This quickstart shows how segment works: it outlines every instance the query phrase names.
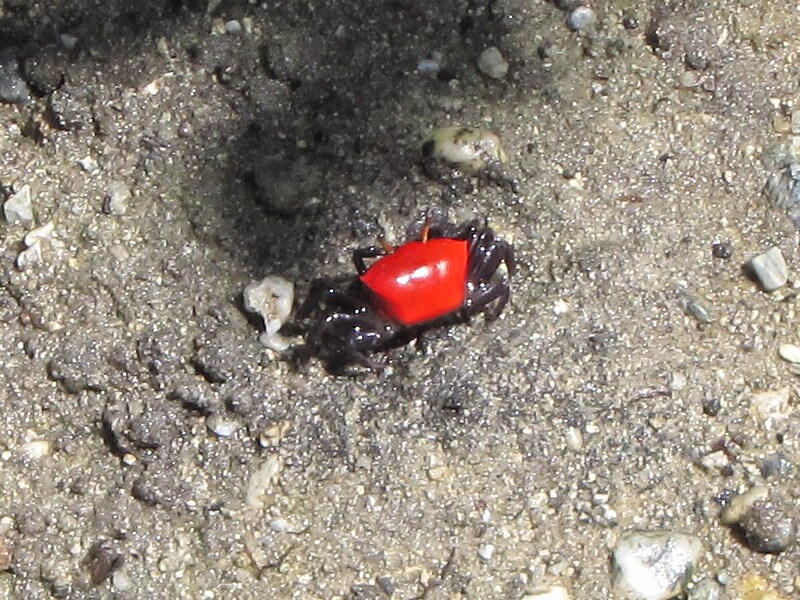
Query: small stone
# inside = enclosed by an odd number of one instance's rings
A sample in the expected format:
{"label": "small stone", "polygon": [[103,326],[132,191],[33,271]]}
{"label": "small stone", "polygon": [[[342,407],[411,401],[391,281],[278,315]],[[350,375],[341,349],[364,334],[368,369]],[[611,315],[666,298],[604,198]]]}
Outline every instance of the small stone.
{"label": "small stone", "polygon": [[478,67],[481,72],[490,77],[496,79],[502,79],[507,75],[509,68],[509,64],[504,58],[498,48],[493,46],[484,50],[481,54],[478,60]]}
{"label": "small stone", "polygon": [[477,551],[479,558],[485,562],[491,561],[496,549],[494,545],[491,544],[487,544],[480,547]]}
{"label": "small stone", "polygon": [[127,211],[127,206],[128,202],[132,196],[131,190],[129,186],[123,182],[119,181],[112,181],[107,190],[103,206],[103,212],[109,214],[124,215]]}
{"label": "small stone", "polygon": [[786,285],[788,278],[788,269],[781,250],[776,247],[772,247],[766,252],[753,257],[750,261],[748,266],[754,278],[764,291],[770,292]]}
{"label": "small stone", "polygon": [[795,364],[800,363],[800,346],[794,345],[795,344],[784,343],[779,346],[778,351],[779,356],[786,361]]}
{"label": "small stone", "polygon": [[584,30],[592,26],[596,20],[596,14],[591,8],[584,6],[579,6],[570,12],[567,18],[567,25],[571,30],[576,31]]}
{"label": "small stone", "polygon": [[433,76],[437,75],[441,67],[440,63],[433,59],[420,59],[417,64],[416,71],[421,74]]}
{"label": "small stone", "polygon": [[21,446],[20,451],[27,457],[33,460],[38,460],[52,453],[52,445],[48,440],[42,439],[37,440],[33,440],[26,443]]}
{"label": "small stone", "polygon": [[206,419],[206,426],[211,432],[220,437],[229,437],[233,435],[239,427],[239,423],[234,419],[228,418],[227,416],[218,414],[211,414]]}
{"label": "small stone", "polygon": [[527,592],[520,600],[571,600],[567,589],[561,586],[549,586],[551,587],[542,588]]}
{"label": "small stone", "polygon": [[712,255],[713,257],[725,260],[729,259],[732,255],[732,247],[730,243],[726,241],[724,242],[716,242],[712,244]]}
{"label": "small stone", "polygon": [[683,308],[685,313],[694,318],[699,324],[706,325],[713,321],[711,314],[703,301],[697,296],[686,293],[682,299]]}
{"label": "small stone", "polygon": [[791,412],[791,408],[789,404],[791,392],[788,386],[777,390],[770,390],[753,394],[750,400],[752,409],[759,420],[768,428],[777,421],[782,421],[788,418]]}
{"label": "small stone", "polygon": [[294,298],[294,284],[278,276],[269,276],[258,282],[252,282],[246,286],[243,292],[243,300],[245,309],[262,317],[265,329],[259,338],[261,344],[280,353],[289,347],[289,341],[277,333],[287,321],[291,312]]}
{"label": "small stone", "polygon": [[707,396],[703,398],[702,405],[702,409],[704,414],[708,416],[714,417],[720,412],[721,408],[721,402],[719,398],[715,396]]}
{"label": "small stone", "polygon": [[8,197],[3,206],[5,220],[11,224],[17,224],[28,225],[33,222],[33,218],[31,192],[29,185],[23,185],[19,190]]}
{"label": "small stone", "polygon": [[103,541],[98,541],[92,545],[84,561],[88,568],[92,585],[99,585],[111,576],[113,572],[121,566],[123,562],[123,557],[107,543]]}
{"label": "small stone", "polygon": [[98,162],[94,158],[89,155],[77,161],[80,167],[85,171],[89,173],[93,173],[97,171],[99,167]]}
{"label": "small stone", "polygon": [[112,578],[112,583],[116,591],[121,592],[127,592],[131,590],[133,586],[133,583],[131,579],[125,571],[120,570],[113,573]]}
{"label": "small stone", "polygon": [[381,589],[384,593],[390,596],[395,592],[396,587],[394,581],[391,577],[385,576],[380,576],[376,578],[376,582]]}
{"label": "small stone", "polygon": [[16,264],[17,268],[23,271],[40,264],[43,262],[42,250],[42,246],[40,242],[36,242],[19,253],[16,260]]}
{"label": "small stone", "polygon": [[243,29],[241,22],[237,20],[230,20],[225,23],[225,29],[226,33],[231,34],[238,34],[242,33]]}
{"label": "small stone", "polygon": [[19,104],[28,102],[30,98],[29,92],[27,86],[20,73],[19,66],[15,49],[11,48],[5,48],[0,51],[0,101]]}
{"label": "small stone", "polygon": [[613,556],[615,573],[614,586],[617,592],[624,598],[631,600],[668,600],[683,592],[694,568],[702,552],[702,543],[695,536],[665,531],[629,531],[620,538],[614,550]]}
{"label": "small stone", "polygon": [[783,552],[796,540],[797,530],[794,522],[779,499],[777,493],[771,493],[767,488],[756,486],[733,498],[728,506],[722,511],[721,520],[725,525],[736,526],[742,533],[749,548],[757,552],[775,554]]}
{"label": "small stone", "polygon": [[54,231],[54,225],[52,221],[46,223],[29,231],[24,238],[24,243],[26,247],[30,247],[37,243],[45,241],[50,238],[50,237]]}

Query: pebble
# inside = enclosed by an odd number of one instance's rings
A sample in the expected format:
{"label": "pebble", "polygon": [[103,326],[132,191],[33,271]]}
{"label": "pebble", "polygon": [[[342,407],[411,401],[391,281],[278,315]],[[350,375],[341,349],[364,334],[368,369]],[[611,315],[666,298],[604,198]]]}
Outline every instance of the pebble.
{"label": "pebble", "polygon": [[231,34],[237,34],[242,33],[243,29],[241,22],[237,20],[230,20],[225,23],[225,29],[226,33]]}
{"label": "pebble", "polygon": [[713,257],[725,260],[731,258],[733,252],[730,242],[724,241],[722,242],[714,242],[712,245],[712,255]]}
{"label": "pebble", "polygon": [[574,31],[580,31],[590,27],[596,22],[596,14],[591,8],[584,6],[579,6],[570,12],[567,18],[567,24],[570,29]]}
{"label": "pebble", "polygon": [[778,247],[772,247],[767,251],[752,258],[748,264],[754,278],[764,291],[770,292],[785,286],[788,280],[788,269],[785,260],[781,251]]}
{"label": "pebble", "polygon": [[245,309],[262,317],[265,329],[259,338],[261,344],[277,352],[285,351],[289,346],[289,341],[278,333],[281,327],[288,321],[294,300],[294,284],[278,276],[268,276],[260,281],[251,282],[243,289],[243,300]]}
{"label": "pebble", "polygon": [[131,189],[126,183],[119,181],[112,181],[106,191],[103,207],[103,212],[109,214],[124,215],[127,211],[128,202],[132,196]]}
{"label": "pebble", "polygon": [[622,536],[617,543],[613,553],[614,568],[615,574],[614,587],[621,596],[630,600],[667,600],[683,592],[703,549],[700,540],[695,536],[665,531],[629,531]]}
{"label": "pebble", "polygon": [[42,245],[40,242],[36,242],[19,253],[16,259],[15,264],[19,270],[23,271],[40,264],[43,262]]}
{"label": "pebble", "polygon": [[509,68],[509,64],[504,58],[498,48],[492,46],[484,50],[481,54],[478,60],[478,67],[481,72],[490,77],[496,79],[502,79],[507,75]]}
{"label": "pebble", "polygon": [[776,554],[784,551],[796,540],[797,530],[793,520],[786,511],[776,494],[761,486],[756,486],[734,497],[721,514],[721,521],[727,526],[735,526],[741,531],[749,548],[755,551],[763,553]]}
{"label": "pebble", "polygon": [[[779,154],[776,149],[775,156],[761,159],[766,162],[781,165],[779,169],[771,174],[764,187],[764,194],[773,206],[787,211],[792,221],[797,225],[800,211],[800,164],[793,156],[788,159],[790,162],[784,166],[780,164],[787,158]],[[799,136],[791,136],[796,139]]]}
{"label": "pebble", "polygon": [[682,301],[684,312],[695,319],[699,323],[705,325],[711,323],[713,319],[708,309],[704,304],[697,296],[688,293],[683,296]]}
{"label": "pebble", "polygon": [[94,159],[91,155],[87,155],[87,156],[77,161],[80,167],[86,172],[90,173],[90,174],[95,172],[99,169],[99,165],[96,159]]}
{"label": "pebble", "polygon": [[479,558],[485,562],[491,561],[496,549],[494,545],[491,544],[487,544],[480,547],[477,551]]}
{"label": "pebble", "polygon": [[444,58],[441,52],[435,51],[437,52],[432,52],[430,58],[420,59],[417,64],[417,73],[434,76],[439,73]]}
{"label": "pebble", "polygon": [[33,221],[32,203],[30,186],[26,184],[22,186],[19,190],[8,197],[3,206],[5,220],[9,223],[14,224],[30,225]]}
{"label": "pebble", "polygon": [[115,571],[112,576],[112,583],[116,591],[124,593],[129,591],[133,588],[133,583],[131,579],[125,571]]}
{"label": "pebble", "polygon": [[789,403],[791,392],[788,387],[784,387],[777,390],[769,390],[752,394],[750,401],[752,410],[768,430],[774,422],[784,420],[788,418],[791,412],[791,408]]}
{"label": "pebble", "polygon": [[552,586],[545,588],[537,589],[526,593],[520,600],[571,600],[567,589],[561,586]]}
{"label": "pebble", "polygon": [[211,414],[206,419],[206,426],[211,432],[220,437],[229,437],[233,435],[239,427],[239,424],[236,420],[220,414]]}
{"label": "pebble", "polygon": [[42,439],[28,441],[20,447],[20,451],[27,457],[33,460],[38,460],[52,453],[52,445],[48,440]]}
{"label": "pebble", "polygon": [[37,243],[42,242],[50,238],[50,237],[54,231],[54,224],[50,221],[29,231],[24,238],[24,244],[28,247],[32,246]]}
{"label": "pebble", "polygon": [[800,346],[794,345],[795,344],[784,343],[779,346],[778,351],[779,356],[786,361],[795,364],[800,363]]}
{"label": "pebble", "polygon": [[0,101],[8,103],[25,103],[30,99],[30,95],[27,86],[20,73],[19,66],[15,49],[11,48],[5,48],[0,51]]}

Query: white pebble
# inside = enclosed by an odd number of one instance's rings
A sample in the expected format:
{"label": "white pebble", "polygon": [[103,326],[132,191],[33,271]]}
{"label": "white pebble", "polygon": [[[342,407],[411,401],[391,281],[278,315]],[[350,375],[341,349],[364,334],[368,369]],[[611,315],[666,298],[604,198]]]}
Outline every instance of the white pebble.
{"label": "white pebble", "polygon": [[571,12],[567,19],[567,25],[571,30],[576,31],[586,29],[595,23],[596,17],[595,13],[591,8],[584,6],[579,6]]}
{"label": "white pebble", "polygon": [[7,199],[3,206],[5,220],[9,223],[27,225],[33,222],[31,191],[29,185],[24,185]]}
{"label": "white pebble", "polygon": [[230,20],[225,23],[225,29],[227,33],[232,34],[236,34],[241,33],[243,29],[240,21],[236,20]]}
{"label": "white pebble", "polygon": [[697,537],[689,535],[664,531],[631,531],[624,534],[618,541],[613,554],[615,574],[614,587],[621,597],[631,600],[667,600],[676,596],[682,592],[702,552],[702,543]]}
{"label": "white pebble", "polygon": [[496,47],[492,46],[484,50],[481,54],[478,61],[478,67],[483,73],[492,78],[501,79],[505,77],[509,69],[509,64],[504,58],[500,51]]}
{"label": "white pebble", "polygon": [[486,544],[478,549],[477,553],[480,559],[486,562],[490,561],[494,554],[496,549],[494,545],[490,544]]}
{"label": "white pebble", "polygon": [[781,250],[777,247],[772,247],[767,251],[752,258],[749,263],[749,267],[753,275],[764,291],[770,292],[786,285],[788,278],[788,268]]}
{"label": "white pebble", "polygon": [[23,271],[31,267],[42,263],[43,261],[41,247],[41,243],[38,241],[19,253],[16,260],[16,264],[17,268]]}
{"label": "white pebble", "polygon": [[116,591],[121,592],[126,592],[132,589],[133,585],[132,581],[125,571],[115,571],[112,576],[112,583]]}
{"label": "white pebble", "polygon": [[54,230],[54,226],[51,220],[47,223],[31,230],[24,236],[24,244],[29,247],[50,237]]}
{"label": "white pebble", "polygon": [[52,446],[48,440],[41,439],[35,440],[26,443],[21,446],[21,452],[26,456],[34,460],[40,459],[51,454],[52,450]]}
{"label": "white pebble", "polygon": [[206,425],[209,430],[219,437],[229,437],[233,435],[239,427],[239,423],[235,420],[219,414],[211,414],[206,419]]}
{"label": "white pebble", "polygon": [[85,171],[91,174],[98,170],[99,166],[98,162],[94,158],[89,155],[77,161],[81,168]]}
{"label": "white pebble", "polygon": [[785,343],[780,345],[778,349],[778,353],[780,357],[788,362],[793,363],[800,363],[800,346],[792,344]]}

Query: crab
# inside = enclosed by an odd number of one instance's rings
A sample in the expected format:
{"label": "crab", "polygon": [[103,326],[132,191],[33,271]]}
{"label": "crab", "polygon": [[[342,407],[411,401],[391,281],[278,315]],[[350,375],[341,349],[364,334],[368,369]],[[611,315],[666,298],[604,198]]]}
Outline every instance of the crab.
{"label": "crab", "polygon": [[347,284],[341,285],[327,278],[316,279],[311,284],[307,297],[296,313],[295,320],[301,322],[316,316],[317,320],[310,327],[304,344],[296,350],[301,363],[316,355],[322,355],[335,364],[353,364],[379,371],[386,367],[369,355],[402,345],[418,338],[427,330],[466,322],[482,311],[487,322],[495,320],[507,304],[510,294],[508,279],[500,270],[503,263],[509,278],[515,271],[514,249],[508,242],[496,238],[491,228],[477,219],[458,226],[442,220],[434,221],[426,218],[418,236],[396,247],[379,238],[379,245],[356,249],[352,257],[357,276]]}

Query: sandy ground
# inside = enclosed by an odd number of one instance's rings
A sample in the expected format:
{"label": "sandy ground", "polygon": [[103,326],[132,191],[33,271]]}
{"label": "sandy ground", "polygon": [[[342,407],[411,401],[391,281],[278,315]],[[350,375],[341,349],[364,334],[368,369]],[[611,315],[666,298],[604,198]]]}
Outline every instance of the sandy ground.
{"label": "sandy ground", "polygon": [[[7,598],[458,598],[521,598],[541,586],[564,586],[574,599],[612,598],[611,551],[622,533],[633,528],[694,534],[705,547],[690,583],[721,582],[722,597],[740,598],[747,578],[757,574],[786,599],[800,595],[798,543],[777,554],[759,554],[720,521],[719,510],[732,495],[760,484],[782,497],[790,519],[798,520],[800,443],[795,374],[776,352],[780,343],[797,343],[798,230],[761,192],[775,167],[761,160],[765,150],[791,139],[792,112],[799,101],[797,11],[787,2],[596,2],[597,23],[582,33],[568,30],[565,10],[545,1],[451,1],[259,2],[5,0],[0,3],[0,42],[15,52],[32,99],[23,104],[0,104],[0,181],[5,197],[30,185],[35,222],[0,225],[0,596]],[[314,277],[349,274],[351,249],[373,242],[380,225],[395,240],[427,209],[441,210],[458,222],[478,215],[515,246],[518,262],[510,305],[494,324],[480,318],[379,356],[391,370],[334,377],[316,360],[302,371],[259,345],[257,323],[242,313],[241,290],[251,280],[275,273],[295,282],[301,298]],[[432,127],[474,124],[503,137],[518,194],[491,183],[468,189],[426,177],[419,165],[419,144]],[[745,276],[744,262],[775,245],[789,265],[789,284],[768,295]],[[778,417],[766,423],[753,409],[754,394],[785,389],[791,398]],[[487,46],[497,46],[511,67],[503,79],[491,79],[477,69],[478,56]],[[26,232],[52,222],[39,260],[18,269]],[[441,52],[439,75],[417,73],[417,63]],[[133,194],[110,206],[108,196],[114,189]],[[729,259],[713,256],[715,242],[731,250]]]}

